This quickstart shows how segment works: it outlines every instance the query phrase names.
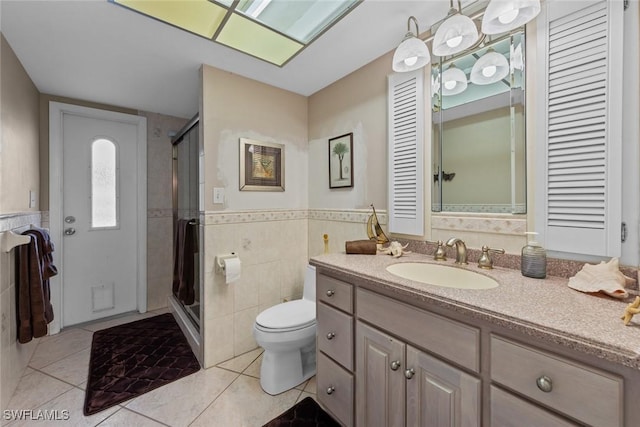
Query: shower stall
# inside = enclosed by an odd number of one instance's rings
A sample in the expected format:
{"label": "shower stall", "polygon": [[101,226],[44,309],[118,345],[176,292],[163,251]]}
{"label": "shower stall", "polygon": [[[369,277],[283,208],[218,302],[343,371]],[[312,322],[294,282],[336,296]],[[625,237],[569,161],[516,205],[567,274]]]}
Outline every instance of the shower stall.
{"label": "shower stall", "polygon": [[200,266],[202,255],[202,235],[200,223],[199,194],[199,118],[196,114],[172,139],[173,151],[173,228],[174,232],[173,247],[173,271],[172,294],[170,298],[170,305],[175,314],[182,329],[199,359],[201,359],[200,330],[201,308],[200,302],[201,286]]}

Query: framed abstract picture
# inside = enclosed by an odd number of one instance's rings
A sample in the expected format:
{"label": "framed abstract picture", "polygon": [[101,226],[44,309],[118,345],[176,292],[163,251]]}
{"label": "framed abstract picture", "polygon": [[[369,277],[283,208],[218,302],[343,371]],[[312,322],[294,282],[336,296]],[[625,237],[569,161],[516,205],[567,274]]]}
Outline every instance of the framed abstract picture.
{"label": "framed abstract picture", "polygon": [[329,148],[329,189],[338,188],[353,187],[353,132],[333,138],[329,139],[328,150]]}
{"label": "framed abstract picture", "polygon": [[280,144],[262,142],[246,138],[240,138],[240,191],[285,191],[284,182],[285,168],[284,145]]}

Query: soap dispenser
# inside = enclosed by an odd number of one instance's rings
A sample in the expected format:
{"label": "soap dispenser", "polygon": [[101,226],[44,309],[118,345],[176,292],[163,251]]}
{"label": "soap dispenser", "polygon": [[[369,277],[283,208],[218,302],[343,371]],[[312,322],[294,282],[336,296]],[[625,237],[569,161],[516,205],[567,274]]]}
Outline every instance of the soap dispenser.
{"label": "soap dispenser", "polygon": [[[546,277],[546,251],[536,240],[530,240],[527,245],[522,248],[521,257],[521,272],[523,276],[542,279]],[[533,232],[526,232],[527,238],[531,237],[534,238],[539,233]]]}

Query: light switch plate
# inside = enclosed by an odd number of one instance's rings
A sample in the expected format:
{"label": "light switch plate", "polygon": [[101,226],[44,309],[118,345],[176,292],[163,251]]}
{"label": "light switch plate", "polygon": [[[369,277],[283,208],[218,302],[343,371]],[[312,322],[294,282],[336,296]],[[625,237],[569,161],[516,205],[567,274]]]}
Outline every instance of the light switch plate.
{"label": "light switch plate", "polygon": [[29,208],[35,208],[36,206],[36,191],[30,190],[29,193],[30,200],[29,201]]}
{"label": "light switch plate", "polygon": [[218,204],[224,203],[224,188],[217,188],[217,187],[213,189],[213,203],[220,203]]}

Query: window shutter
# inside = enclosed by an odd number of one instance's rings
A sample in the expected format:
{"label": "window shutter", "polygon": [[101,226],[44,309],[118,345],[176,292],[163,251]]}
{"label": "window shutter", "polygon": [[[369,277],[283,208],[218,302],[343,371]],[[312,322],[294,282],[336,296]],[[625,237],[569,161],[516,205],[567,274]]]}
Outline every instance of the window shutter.
{"label": "window shutter", "polygon": [[424,236],[424,104],[425,100],[424,89],[424,70],[419,70],[408,73],[393,74],[388,77],[388,113],[389,117],[388,132],[388,171],[389,193],[388,226],[390,232],[412,235]]}
{"label": "window shutter", "polygon": [[[603,256],[619,256],[621,250],[620,235],[621,213],[621,181],[622,29],[622,2],[594,1],[588,2],[547,2],[548,12],[546,49],[545,84],[547,92],[544,135],[546,142],[545,150],[544,199],[545,211],[543,236],[548,250]],[[620,15],[619,20],[614,19],[616,13]]]}

